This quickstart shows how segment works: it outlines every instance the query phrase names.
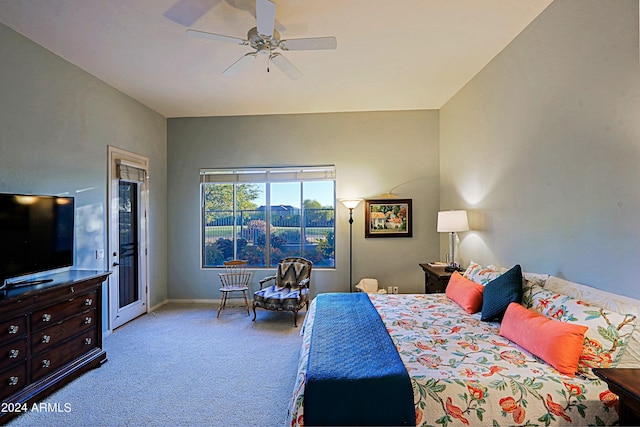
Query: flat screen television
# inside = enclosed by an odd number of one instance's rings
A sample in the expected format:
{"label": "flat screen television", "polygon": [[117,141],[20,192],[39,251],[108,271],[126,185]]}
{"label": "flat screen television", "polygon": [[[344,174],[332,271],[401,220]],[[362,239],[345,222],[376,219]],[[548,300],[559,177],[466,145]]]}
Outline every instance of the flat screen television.
{"label": "flat screen television", "polygon": [[31,284],[33,281],[13,281],[9,279],[32,274],[72,266],[74,251],[74,197],[68,197],[37,195],[11,194],[0,193],[0,286]]}

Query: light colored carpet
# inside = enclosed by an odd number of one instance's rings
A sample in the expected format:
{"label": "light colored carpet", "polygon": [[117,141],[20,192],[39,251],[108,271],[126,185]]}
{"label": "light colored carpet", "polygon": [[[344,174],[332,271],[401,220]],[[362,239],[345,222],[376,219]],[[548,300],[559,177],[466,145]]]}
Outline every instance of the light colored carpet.
{"label": "light colored carpet", "polygon": [[[180,304],[172,303],[139,318],[117,330],[103,341],[109,362],[97,369],[92,370],[43,401],[70,408],[70,412],[27,412],[8,424],[12,427],[31,426],[283,426],[293,388],[301,343],[300,328],[293,328],[293,313],[260,311],[256,322],[241,309],[235,308],[222,311],[220,319],[216,319],[216,306],[209,304]],[[304,317],[301,312],[298,320],[300,325]]]}

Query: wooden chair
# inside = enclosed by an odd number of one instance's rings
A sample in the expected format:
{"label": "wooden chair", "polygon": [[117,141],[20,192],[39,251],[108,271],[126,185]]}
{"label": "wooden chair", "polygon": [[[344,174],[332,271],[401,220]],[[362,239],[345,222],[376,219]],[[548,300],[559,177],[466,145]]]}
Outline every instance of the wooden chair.
{"label": "wooden chair", "polygon": [[[313,263],[305,258],[295,257],[283,258],[279,263],[276,274],[271,276],[266,277],[260,280],[260,290],[254,293],[253,305],[254,321],[256,320],[256,307],[260,307],[268,310],[281,311],[292,311],[294,314],[294,326],[297,326],[297,313],[305,304],[308,311],[309,303],[308,296],[311,272]],[[263,289],[264,284],[275,279],[275,284]]]}
{"label": "wooden chair", "polygon": [[245,260],[224,261],[225,273],[218,273],[222,286],[220,289],[221,295],[221,300],[217,315],[218,319],[221,311],[225,308],[228,297],[228,294],[235,292],[242,292],[247,313],[249,315],[249,307],[246,293],[251,275],[246,269],[249,262]]}

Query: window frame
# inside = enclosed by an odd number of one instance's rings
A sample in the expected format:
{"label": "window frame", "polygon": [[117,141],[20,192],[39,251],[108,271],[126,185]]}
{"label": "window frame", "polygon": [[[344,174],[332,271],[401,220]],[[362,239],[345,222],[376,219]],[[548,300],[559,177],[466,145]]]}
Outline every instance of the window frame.
{"label": "window frame", "polygon": [[335,269],[336,260],[335,251],[336,213],[337,215],[335,165],[314,165],[312,166],[254,167],[222,168],[212,168],[200,169],[200,259],[201,269],[213,269],[220,268],[224,265],[207,265],[207,234],[206,185],[213,184],[232,185],[233,201],[232,211],[234,220],[232,226],[231,239],[233,243],[233,257],[237,256],[239,235],[236,220],[238,213],[237,189],[240,184],[258,184],[264,186],[264,220],[265,224],[263,258],[261,265],[254,265],[249,268],[273,268],[279,260],[271,259],[273,249],[271,242],[272,235],[278,227],[272,223],[272,208],[278,204],[271,205],[271,188],[273,184],[284,183],[297,183],[300,197],[299,218],[300,234],[298,238],[299,247],[296,255],[285,256],[301,256],[305,257],[307,244],[307,228],[311,227],[306,223],[305,192],[305,183],[322,181],[331,183],[332,189],[332,215],[329,220],[332,228],[325,234],[327,242],[333,239],[330,249],[333,253],[331,257],[323,258],[329,261],[329,265],[314,264],[314,268],[329,269]]}

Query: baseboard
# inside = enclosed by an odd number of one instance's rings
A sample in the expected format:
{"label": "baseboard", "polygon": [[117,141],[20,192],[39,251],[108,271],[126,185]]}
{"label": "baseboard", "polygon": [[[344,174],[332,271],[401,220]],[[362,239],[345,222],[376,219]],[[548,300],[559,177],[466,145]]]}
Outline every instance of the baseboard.
{"label": "baseboard", "polygon": [[165,301],[168,303],[182,303],[213,304],[220,304],[221,300],[219,299],[169,299]]}
{"label": "baseboard", "polygon": [[165,299],[165,300],[154,306],[149,308],[147,311],[147,313],[153,312],[154,311],[166,304],[171,300]]}
{"label": "baseboard", "polygon": [[[194,304],[207,304],[214,305],[217,310],[222,300],[218,299],[168,299],[165,303],[171,303]],[[243,308],[245,307],[244,302],[242,298],[228,298],[226,307],[235,308],[239,307]],[[248,300],[249,308],[252,304],[252,300]]]}

